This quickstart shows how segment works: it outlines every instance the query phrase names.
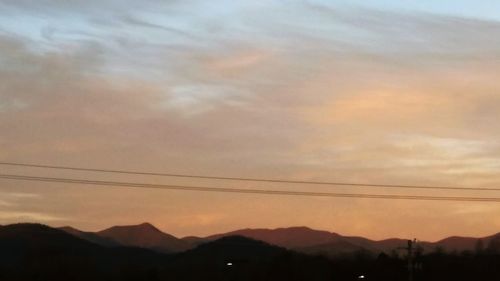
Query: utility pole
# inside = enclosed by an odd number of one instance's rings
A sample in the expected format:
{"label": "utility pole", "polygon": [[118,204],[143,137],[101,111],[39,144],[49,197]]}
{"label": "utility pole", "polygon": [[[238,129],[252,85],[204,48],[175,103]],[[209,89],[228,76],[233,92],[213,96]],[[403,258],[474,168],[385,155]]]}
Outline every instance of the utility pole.
{"label": "utility pole", "polygon": [[408,276],[408,280],[410,281],[414,281],[414,273],[415,269],[414,254],[415,251],[417,240],[415,239],[412,240],[408,240],[407,243],[407,247],[399,247],[396,249],[405,250],[407,251],[407,258]]}

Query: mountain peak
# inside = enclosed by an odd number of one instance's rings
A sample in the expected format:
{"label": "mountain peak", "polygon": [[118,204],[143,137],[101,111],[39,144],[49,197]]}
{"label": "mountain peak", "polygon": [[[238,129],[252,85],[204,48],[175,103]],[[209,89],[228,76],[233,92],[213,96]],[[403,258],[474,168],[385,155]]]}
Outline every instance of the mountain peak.
{"label": "mountain peak", "polygon": [[67,232],[82,232],[82,231],[71,226],[64,226],[56,228],[62,230],[63,230]]}
{"label": "mountain peak", "polygon": [[164,252],[178,252],[189,248],[189,245],[185,242],[169,234],[163,232],[150,223],[145,222],[137,225],[116,226],[97,232],[99,236],[111,239],[123,245],[131,246],[154,249]]}
{"label": "mountain peak", "polygon": [[291,226],[293,227],[277,228],[272,230],[277,231],[284,231],[303,232],[309,232],[314,233],[312,232],[318,233],[322,233],[326,234],[327,233],[333,235],[338,235],[338,234],[334,232],[330,232],[325,230],[319,230],[315,229],[305,226]]}
{"label": "mountain peak", "polygon": [[104,230],[100,231],[100,233],[102,233],[112,231],[118,231],[137,232],[143,232],[147,233],[148,232],[155,232],[164,233],[156,227],[150,223],[146,222],[143,223],[134,225],[121,225],[113,226]]}
{"label": "mountain peak", "polygon": [[297,226],[299,227],[294,227],[270,229],[242,229],[223,234],[215,235],[208,237],[210,241],[221,237],[237,235],[258,240],[264,241],[270,244],[290,249],[306,247],[308,246],[327,243],[339,240],[341,236],[337,234],[326,231],[315,230],[304,226]]}
{"label": "mountain peak", "polygon": [[257,259],[260,261],[271,258],[286,252],[287,251],[283,248],[271,245],[265,242],[242,236],[235,235],[233,236],[220,237],[219,239],[202,244],[195,248],[185,253],[184,257],[200,259],[204,260],[207,262],[223,262],[227,261],[246,262]]}
{"label": "mountain peak", "polygon": [[135,226],[135,227],[147,230],[153,230],[160,231],[159,229],[150,223],[149,222],[146,222],[139,224]]}
{"label": "mountain peak", "polygon": [[293,226],[291,227],[287,227],[277,228],[274,230],[296,230],[311,231],[315,231],[311,228],[306,226]]}

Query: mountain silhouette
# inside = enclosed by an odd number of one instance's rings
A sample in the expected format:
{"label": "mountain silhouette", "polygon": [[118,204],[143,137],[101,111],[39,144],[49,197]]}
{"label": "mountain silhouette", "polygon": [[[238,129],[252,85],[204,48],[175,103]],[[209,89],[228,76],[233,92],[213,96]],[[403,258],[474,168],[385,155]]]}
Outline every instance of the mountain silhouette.
{"label": "mountain silhouette", "polygon": [[225,233],[213,235],[203,238],[190,236],[182,239],[197,246],[201,243],[214,240],[223,237],[237,235],[263,241],[270,244],[297,251],[310,254],[322,254],[332,256],[351,253],[363,250],[369,251],[377,254],[381,252],[388,252],[399,247],[406,246],[407,240],[401,239],[389,239],[378,241],[371,240],[366,238],[353,236],[345,236],[332,232],[316,230],[306,227],[292,227],[288,228],[266,229],[243,229]]}
{"label": "mountain silhouette", "polygon": [[51,280],[55,281],[62,280],[115,280],[114,277],[120,277],[116,280],[126,280],[126,275],[119,272],[142,272],[160,263],[165,259],[155,252],[143,249],[118,247],[110,248],[101,246],[69,234],[62,230],[38,224],[14,224],[0,227],[0,280],[4,281],[11,280]]}
{"label": "mountain silhouette", "polygon": [[15,224],[11,225],[0,227],[0,245],[2,255],[10,254],[13,259],[22,257],[18,252],[38,252],[42,253],[46,251],[56,254],[63,250],[78,253],[90,252],[96,249],[96,245],[87,241],[68,234],[60,230],[54,229],[44,225],[36,224]]}
{"label": "mountain silhouette", "polygon": [[288,251],[283,248],[271,245],[262,241],[252,239],[241,236],[226,236],[210,242],[202,244],[197,247],[187,251],[181,254],[180,257],[191,259],[195,258],[200,261],[217,263],[226,266],[227,262],[230,262],[234,264],[240,262],[246,262],[257,259],[261,260],[268,260],[287,253]]}
{"label": "mountain silhouette", "polygon": [[292,252],[263,242],[241,237],[224,237],[176,255],[169,255],[145,249],[124,247],[106,247],[81,239],[62,230],[36,224],[18,224],[0,227],[0,281],[27,280],[48,280],[52,281],[73,280],[119,281],[136,280],[216,280],[228,281],[237,280],[308,280],[315,281],[332,280],[331,263],[325,259],[320,259]]}
{"label": "mountain silhouette", "polygon": [[[295,227],[271,229],[243,229],[212,235],[205,237],[188,236],[181,239],[161,231],[149,223],[144,223],[139,225],[121,226],[115,226],[99,232],[84,232],[71,227],[64,227],[60,229],[80,238],[100,245],[109,247],[124,246],[139,247],[166,253],[174,253],[186,251],[202,244],[231,236],[239,236],[261,241],[268,244],[308,254],[334,256],[367,251],[376,255],[383,252],[388,253],[395,251],[402,252],[407,245],[407,239],[394,238],[381,240],[373,240],[362,237],[352,236],[343,236],[338,233],[312,229],[307,227]],[[419,242],[419,247],[426,252],[431,252],[439,248],[445,251],[450,252],[475,251],[480,239],[486,249],[489,244],[496,244],[491,247],[500,247],[500,234],[490,236],[477,238],[455,236],[446,238],[436,242]]]}
{"label": "mountain silhouette", "polygon": [[195,248],[179,254],[164,270],[176,276],[180,276],[178,280],[239,280],[243,281],[264,280],[285,280],[289,281],[310,280],[332,280],[333,273],[331,264],[327,259],[310,256],[298,253],[260,241],[240,236],[226,236],[210,242],[202,244]]}
{"label": "mountain silhouette", "polygon": [[496,242],[496,241],[500,241],[500,233],[498,233],[493,235],[480,238],[454,236],[443,239],[433,244],[436,246],[438,246],[445,250],[452,251],[462,252],[463,251],[472,251],[476,250],[476,248],[479,242],[483,243],[484,247],[487,248],[489,244],[490,246]]}
{"label": "mountain silhouette", "polygon": [[[70,280],[81,281],[85,280],[104,281],[161,280],[189,281],[205,280],[238,281],[263,280],[312,281],[335,280],[357,280],[361,274],[368,276],[367,280],[397,281],[407,279],[407,261],[405,256],[383,254],[375,255],[365,248],[373,243],[395,248],[407,240],[393,239],[374,241],[360,237],[348,237],[300,227],[296,228],[272,230],[242,230],[241,233],[258,234],[260,239],[272,239],[277,243],[289,243],[294,246],[308,245],[300,249],[303,253],[247,237],[230,235],[219,237],[179,253],[169,254],[142,248],[146,243],[139,243],[141,247],[125,247],[121,244],[101,245],[103,240],[90,241],[86,239],[97,239],[94,235],[66,227],[58,229],[38,224],[14,224],[0,227],[0,281],[38,280],[63,281]],[[434,251],[414,257],[423,269],[418,272],[416,280],[436,281],[441,280],[500,280],[500,234],[480,238],[452,237],[434,243],[426,242],[431,246],[448,245],[452,247],[475,247],[478,251],[461,253],[453,252]],[[113,234],[126,232],[134,242],[147,240],[151,232],[156,234],[150,237],[157,237],[159,230],[149,224],[109,228]],[[325,239],[326,243],[313,245],[310,239],[313,235]]]}
{"label": "mountain silhouette", "polygon": [[340,240],[342,241],[337,241],[328,243],[309,246],[307,247],[297,248],[294,250],[304,253],[308,254],[323,255],[333,257],[350,254],[355,253],[362,251],[367,251],[368,249],[344,240]]}
{"label": "mountain silhouette", "polygon": [[342,238],[339,234],[323,231],[314,230],[307,227],[291,227],[289,228],[265,229],[246,229],[238,230],[222,234],[215,235],[207,237],[208,240],[213,240],[221,237],[238,235],[266,242],[270,244],[290,249],[306,247],[338,241]]}
{"label": "mountain silhouette", "polygon": [[58,229],[75,236],[88,241],[102,246],[113,247],[119,246],[121,245],[117,242],[109,238],[104,237],[92,232],[89,232],[81,231],[75,228],[69,226],[65,226],[63,227],[59,227]]}
{"label": "mountain silhouette", "polygon": [[138,225],[124,226],[116,226],[97,232],[96,235],[103,238],[109,239],[121,245],[144,248],[150,249],[166,253],[182,252],[193,247],[190,244],[169,234],[162,232],[154,226],[148,223],[143,223]]}

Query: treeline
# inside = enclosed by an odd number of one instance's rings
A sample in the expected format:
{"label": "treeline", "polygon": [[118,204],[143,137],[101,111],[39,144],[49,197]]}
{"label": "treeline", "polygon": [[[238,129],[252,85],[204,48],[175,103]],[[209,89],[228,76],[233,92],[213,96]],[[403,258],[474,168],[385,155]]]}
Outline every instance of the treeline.
{"label": "treeline", "polygon": [[475,250],[461,251],[447,251],[441,247],[437,247],[430,251],[424,251],[421,247],[417,247],[414,253],[411,265],[410,264],[407,253],[404,249],[391,251],[390,253],[381,253],[377,255],[369,251],[361,250],[351,254],[341,255],[336,257],[330,258],[334,270],[333,274],[336,278],[331,280],[360,280],[362,275],[364,280],[381,280],[390,281],[409,280],[410,270],[410,265],[413,269],[413,281],[432,281],[436,280],[473,281],[479,280],[484,281],[500,281],[500,241],[497,239],[484,243],[480,239],[476,244]]}

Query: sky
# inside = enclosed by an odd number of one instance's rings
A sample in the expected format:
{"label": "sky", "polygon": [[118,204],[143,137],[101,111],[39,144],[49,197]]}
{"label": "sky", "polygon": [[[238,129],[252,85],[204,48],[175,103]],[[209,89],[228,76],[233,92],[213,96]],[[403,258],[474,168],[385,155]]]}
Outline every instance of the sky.
{"label": "sky", "polygon": [[[444,185],[493,188],[500,186],[500,58],[500,2],[491,0],[404,1],[270,0],[213,1],[49,0],[0,0],[0,161],[203,175],[409,185]],[[500,232],[500,203],[447,202],[277,196],[115,188],[0,180],[0,224],[30,221],[56,226],[71,225],[84,230],[99,230],[110,226],[150,222],[175,236],[205,235],[243,228],[271,228],[303,225],[348,235],[358,235],[376,239],[394,237],[436,240],[451,235],[484,236]],[[500,191],[448,191],[247,183],[156,177],[111,175],[1,166],[0,173],[168,184],[363,193],[453,196],[500,197]]]}

